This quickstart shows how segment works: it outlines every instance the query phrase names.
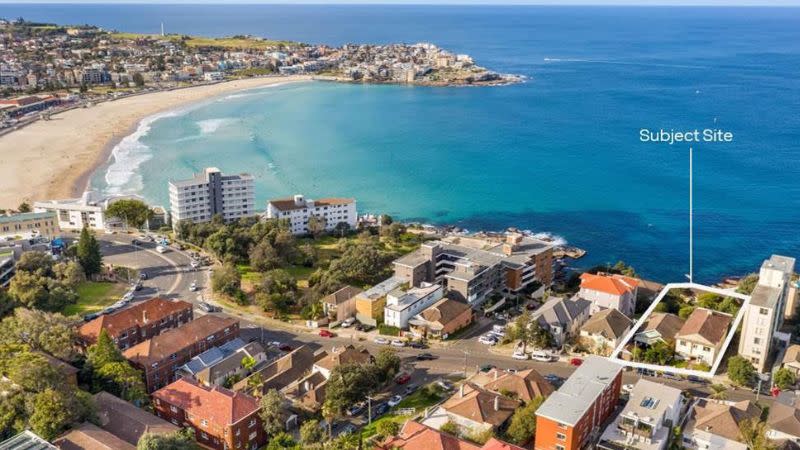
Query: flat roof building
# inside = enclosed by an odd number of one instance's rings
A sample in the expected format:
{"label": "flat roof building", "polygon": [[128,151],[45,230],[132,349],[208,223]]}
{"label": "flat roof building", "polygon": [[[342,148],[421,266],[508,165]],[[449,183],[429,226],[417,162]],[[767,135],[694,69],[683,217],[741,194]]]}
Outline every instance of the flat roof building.
{"label": "flat roof building", "polygon": [[299,235],[311,233],[308,226],[310,217],[316,217],[324,222],[324,230],[329,232],[335,230],[340,223],[345,223],[349,229],[356,229],[358,217],[355,198],[325,198],[314,200],[306,198],[302,195],[295,195],[290,198],[268,200],[266,217],[270,219],[282,219],[288,221],[293,234]]}
{"label": "flat roof building", "polygon": [[61,232],[55,212],[49,211],[39,212],[22,213],[6,215],[0,215],[0,239],[5,238],[6,240],[19,238],[26,239],[41,237],[52,239],[59,236]]}
{"label": "flat roof building", "polygon": [[169,193],[171,209],[171,217],[175,228],[180,221],[191,221],[195,223],[209,222],[214,215],[221,215],[226,222],[255,215],[255,200],[254,179],[252,175],[245,173],[234,175],[223,174],[218,168],[210,167],[190,179],[184,180],[169,181]]}

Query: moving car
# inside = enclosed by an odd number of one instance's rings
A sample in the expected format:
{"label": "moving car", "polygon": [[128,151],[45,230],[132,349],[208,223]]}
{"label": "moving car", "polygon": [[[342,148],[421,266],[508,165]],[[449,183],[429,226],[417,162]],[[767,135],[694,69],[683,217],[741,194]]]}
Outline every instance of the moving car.
{"label": "moving car", "polygon": [[577,367],[582,365],[583,361],[582,359],[578,358],[571,358],[570,361],[570,365],[575,366]]}
{"label": "moving car", "polygon": [[404,341],[397,339],[391,341],[391,345],[397,347],[405,347],[406,345]]}
{"label": "moving car", "polygon": [[388,406],[391,407],[397,406],[402,400],[402,396],[400,395],[393,395],[387,402]]}
{"label": "moving car", "polygon": [[323,337],[330,338],[334,337],[334,333],[326,329],[321,329],[319,332],[319,336]]}
{"label": "moving car", "polygon": [[434,355],[430,353],[421,353],[416,356],[417,360],[421,361],[430,360],[434,360],[438,358]]}
{"label": "moving car", "polygon": [[389,343],[389,341],[385,338],[381,337],[377,337],[374,339],[374,343],[382,345],[385,345]]}
{"label": "moving car", "polygon": [[405,384],[409,382],[411,378],[409,374],[407,373],[403,373],[401,374],[394,379],[396,383],[401,385]]}

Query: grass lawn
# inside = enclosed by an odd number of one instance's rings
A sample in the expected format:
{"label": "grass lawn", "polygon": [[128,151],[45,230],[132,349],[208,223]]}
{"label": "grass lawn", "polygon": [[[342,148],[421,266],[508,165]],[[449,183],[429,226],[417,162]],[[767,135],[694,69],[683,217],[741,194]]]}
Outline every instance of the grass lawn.
{"label": "grass lawn", "polygon": [[85,281],[78,286],[76,290],[79,297],[76,304],[68,305],[63,312],[64,315],[83,315],[99,311],[119,300],[126,290],[128,286],[124,283],[97,282]]}

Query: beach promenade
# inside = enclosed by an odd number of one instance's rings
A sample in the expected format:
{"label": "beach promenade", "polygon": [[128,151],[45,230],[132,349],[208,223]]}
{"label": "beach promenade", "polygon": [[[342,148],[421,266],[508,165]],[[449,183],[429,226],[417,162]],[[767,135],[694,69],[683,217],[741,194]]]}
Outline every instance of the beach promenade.
{"label": "beach promenade", "polygon": [[285,83],[311,80],[309,76],[295,75],[291,76],[253,78],[133,96],[113,101],[106,101],[87,108],[77,108],[52,116],[51,120],[39,121],[13,132],[0,137],[0,208],[14,208],[23,201],[31,201],[79,196],[84,190],[91,175],[97,167],[107,161],[111,151],[119,140],[133,132],[142,119],[154,114],[237,91]]}

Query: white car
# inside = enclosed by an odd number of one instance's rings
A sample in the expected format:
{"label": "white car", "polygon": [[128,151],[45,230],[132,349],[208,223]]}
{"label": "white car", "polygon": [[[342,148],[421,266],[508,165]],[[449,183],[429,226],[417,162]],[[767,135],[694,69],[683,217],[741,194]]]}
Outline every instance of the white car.
{"label": "white car", "polygon": [[388,406],[391,407],[397,406],[402,400],[402,396],[400,395],[393,395],[387,402]]}
{"label": "white car", "polygon": [[164,253],[165,253],[169,250],[164,246],[162,245],[158,245],[156,248],[156,251],[163,254]]}
{"label": "white car", "polygon": [[515,352],[512,356],[513,359],[522,360],[527,360],[529,359],[529,355],[526,353],[519,352]]}
{"label": "white car", "polygon": [[497,339],[492,336],[488,335],[484,335],[479,338],[479,343],[486,345],[494,345],[497,343]]}
{"label": "white car", "polygon": [[501,331],[492,330],[489,334],[490,334],[498,338],[499,339],[501,339],[505,337],[505,332]]}
{"label": "white car", "polygon": [[405,347],[406,345],[404,341],[397,339],[391,341],[391,345],[397,347]]}
{"label": "white car", "polygon": [[531,357],[534,361],[545,362],[551,362],[553,359],[551,355],[545,352],[541,351],[535,351],[531,353]]}
{"label": "white car", "polygon": [[196,282],[192,282],[189,289],[193,292],[197,290],[198,287],[197,286]]}
{"label": "white car", "polygon": [[497,333],[501,333],[505,334],[505,332],[506,326],[504,325],[497,324],[492,326],[492,331]]}
{"label": "white car", "polygon": [[355,318],[351,317],[346,319],[341,323],[341,327],[345,328],[349,328],[351,326],[355,323]]}
{"label": "white car", "polygon": [[382,345],[385,345],[389,343],[389,341],[385,338],[381,337],[377,337],[374,339],[374,343]]}

